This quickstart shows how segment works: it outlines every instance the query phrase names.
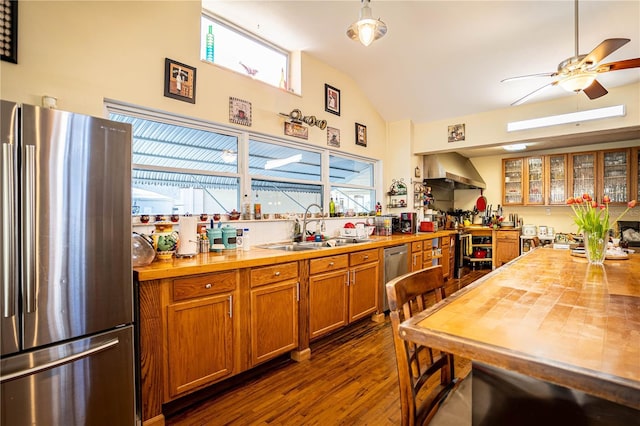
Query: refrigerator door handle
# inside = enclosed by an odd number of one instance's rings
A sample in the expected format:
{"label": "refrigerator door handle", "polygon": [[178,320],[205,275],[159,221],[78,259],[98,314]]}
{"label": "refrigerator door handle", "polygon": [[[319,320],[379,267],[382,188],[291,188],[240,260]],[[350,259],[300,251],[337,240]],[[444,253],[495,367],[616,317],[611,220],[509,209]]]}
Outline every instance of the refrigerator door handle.
{"label": "refrigerator door handle", "polygon": [[15,256],[15,230],[16,224],[15,197],[15,183],[14,179],[15,173],[15,148],[14,144],[6,143],[2,143],[2,198],[2,236],[3,234],[1,255],[2,267],[2,290],[3,310],[2,314],[4,318],[9,318],[15,315],[17,304],[17,294],[16,290],[17,280]]}
{"label": "refrigerator door handle", "polygon": [[36,302],[35,297],[36,293],[35,262],[35,230],[36,226],[35,221],[35,213],[36,209],[35,196],[35,181],[36,177],[35,162],[35,146],[31,145],[24,146],[25,152],[24,200],[23,216],[26,220],[23,226],[24,244],[24,277],[26,309],[26,313],[33,313],[36,309]]}
{"label": "refrigerator door handle", "polygon": [[107,350],[119,344],[119,338],[115,338],[95,347],[58,359],[40,364],[30,368],[14,371],[0,376],[0,383],[36,374],[48,370],[56,368],[62,365],[70,363],[80,359],[88,357],[100,352]]}

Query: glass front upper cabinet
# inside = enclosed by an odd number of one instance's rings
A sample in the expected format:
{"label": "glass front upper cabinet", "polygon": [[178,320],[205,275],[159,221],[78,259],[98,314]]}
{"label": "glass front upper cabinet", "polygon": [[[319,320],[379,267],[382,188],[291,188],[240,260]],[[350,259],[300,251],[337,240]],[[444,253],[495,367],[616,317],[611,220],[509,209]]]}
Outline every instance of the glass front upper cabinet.
{"label": "glass front upper cabinet", "polygon": [[503,159],[503,176],[504,180],[503,195],[503,205],[514,205],[523,204],[523,158],[515,158],[513,159]]}
{"label": "glass front upper cabinet", "polygon": [[525,175],[526,176],[525,183],[525,193],[526,195],[525,204],[530,205],[539,205],[544,204],[544,157],[540,156],[535,157],[527,157],[525,164],[526,168]]}
{"label": "glass front upper cabinet", "polygon": [[573,197],[580,197],[584,194],[587,194],[593,198],[596,198],[596,152],[585,152],[585,153],[570,154],[572,178],[570,182],[572,183],[571,193]]}
{"label": "glass front upper cabinet", "polygon": [[547,204],[552,205],[562,205],[566,203],[567,193],[567,157],[564,153],[557,155],[550,155],[546,157],[546,166],[548,175],[547,188]]}
{"label": "glass front upper cabinet", "polygon": [[630,152],[627,148],[622,150],[610,151],[602,151],[602,195],[610,197],[611,203],[625,203],[629,201],[630,173],[630,160],[629,162]]}

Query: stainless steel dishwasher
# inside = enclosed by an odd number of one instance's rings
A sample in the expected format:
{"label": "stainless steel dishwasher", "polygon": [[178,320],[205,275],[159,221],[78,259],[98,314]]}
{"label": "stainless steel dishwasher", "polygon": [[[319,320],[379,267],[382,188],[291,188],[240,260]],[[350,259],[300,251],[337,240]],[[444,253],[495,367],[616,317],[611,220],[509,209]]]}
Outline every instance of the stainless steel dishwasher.
{"label": "stainless steel dishwasher", "polygon": [[408,273],[408,250],[407,245],[401,245],[390,247],[384,249],[384,268],[383,297],[383,311],[389,310],[386,289],[386,283],[392,279],[404,274]]}

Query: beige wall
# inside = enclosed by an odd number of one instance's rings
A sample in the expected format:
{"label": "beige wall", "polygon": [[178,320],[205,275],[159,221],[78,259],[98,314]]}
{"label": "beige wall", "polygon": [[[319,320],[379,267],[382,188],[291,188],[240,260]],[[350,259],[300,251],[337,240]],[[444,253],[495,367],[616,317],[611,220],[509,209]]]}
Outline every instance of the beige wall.
{"label": "beige wall", "polygon": [[[640,125],[640,83],[631,85],[609,89],[607,96],[591,101],[582,93],[570,96],[565,96],[552,101],[535,103],[528,103],[518,106],[466,116],[456,117],[428,123],[415,124],[414,140],[414,153],[438,152],[471,147],[487,146],[559,136],[568,134],[581,133],[636,126]],[[507,123],[534,118],[611,106],[624,103],[627,112],[623,117],[589,121],[576,124],[557,125],[543,128],[511,132],[506,131]],[[448,125],[465,123],[465,140],[449,144],[447,138]]]}
{"label": "beige wall", "polygon": [[[283,137],[283,119],[278,113],[287,113],[296,108],[308,115],[327,120],[328,126],[341,129],[341,152],[381,159],[385,156],[387,125],[351,78],[305,54],[301,55],[302,80],[299,85],[302,95],[287,92],[199,60],[200,1],[44,1],[24,0],[20,2],[19,21],[18,65],[0,62],[0,96],[4,99],[39,105],[43,94],[57,97],[60,109],[100,116],[104,116],[103,100],[109,99],[229,125],[228,103],[230,95],[252,102],[253,121],[251,131]],[[197,67],[196,105],[164,97],[164,57]],[[341,90],[341,117],[324,111],[324,86],[325,82]],[[322,147],[327,147],[326,130],[310,127],[308,140],[290,139]],[[355,145],[355,122],[367,125],[368,143],[367,148]]]}

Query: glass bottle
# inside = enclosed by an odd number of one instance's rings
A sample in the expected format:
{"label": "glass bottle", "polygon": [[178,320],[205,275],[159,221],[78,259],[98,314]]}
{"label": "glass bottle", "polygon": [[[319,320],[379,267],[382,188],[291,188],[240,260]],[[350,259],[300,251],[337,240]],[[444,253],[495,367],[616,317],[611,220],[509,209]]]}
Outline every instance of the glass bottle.
{"label": "glass bottle", "polygon": [[331,198],[330,201],[329,205],[329,209],[330,217],[335,217],[336,215],[335,208],[335,204],[333,198]]}
{"label": "glass bottle", "polygon": [[208,32],[206,36],[206,59],[207,61],[214,62],[214,37],[212,25],[209,25],[208,30]]}
{"label": "glass bottle", "polygon": [[251,212],[249,199],[247,194],[245,194],[243,203],[242,208],[242,218],[245,220],[250,220],[251,218]]}
{"label": "glass bottle", "polygon": [[258,198],[258,194],[256,192],[256,199],[254,205],[254,219],[259,220],[261,219],[261,205]]}

